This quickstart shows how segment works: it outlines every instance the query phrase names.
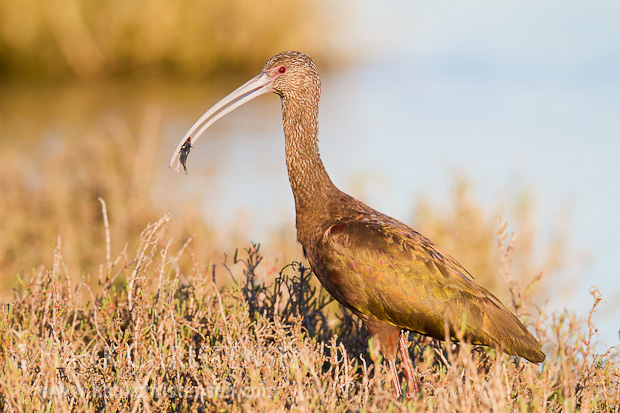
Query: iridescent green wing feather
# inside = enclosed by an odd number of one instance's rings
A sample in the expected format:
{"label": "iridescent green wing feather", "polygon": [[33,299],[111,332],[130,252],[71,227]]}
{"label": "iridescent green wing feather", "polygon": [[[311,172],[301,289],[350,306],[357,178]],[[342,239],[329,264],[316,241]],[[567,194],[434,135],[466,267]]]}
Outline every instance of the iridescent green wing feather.
{"label": "iridescent green wing feather", "polygon": [[392,221],[386,216],[387,220],[368,222],[353,221],[332,226],[325,233],[322,243],[324,268],[338,297],[359,312],[400,327],[441,339],[445,337],[446,327],[453,338],[460,332],[476,343],[503,347],[508,353],[521,355],[531,360],[540,360],[544,357],[538,343],[512,313],[494,296],[480,285],[452,258],[442,252],[427,239],[398,221]]}

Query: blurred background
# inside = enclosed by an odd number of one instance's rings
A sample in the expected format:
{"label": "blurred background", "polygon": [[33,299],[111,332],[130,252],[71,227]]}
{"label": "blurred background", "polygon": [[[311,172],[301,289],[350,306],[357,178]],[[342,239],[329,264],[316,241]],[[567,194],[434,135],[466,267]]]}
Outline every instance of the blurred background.
{"label": "blurred background", "polygon": [[[586,318],[593,301],[588,289],[596,285],[607,301],[594,316],[603,348],[619,344],[620,312],[619,219],[620,185],[620,3],[605,0],[469,2],[373,0],[340,2],[275,0],[268,3],[235,0],[151,1],[0,0],[0,263],[2,297],[41,265],[50,266],[60,236],[65,264],[74,274],[95,275],[105,258],[105,238],[99,196],[107,201],[114,256],[138,245],[140,230],[169,210],[174,215],[168,233],[179,247],[192,233],[191,253],[205,267],[253,241],[262,243],[267,268],[278,270],[291,260],[303,258],[295,240],[293,200],[286,173],[278,97],[264,96],[218,122],[197,144],[188,161],[189,175],[174,174],[166,165],[181,136],[208,107],[261,70],[268,57],[283,50],[300,50],[312,56],[320,69],[323,88],[320,115],[320,150],[335,185],[379,210],[411,225],[448,251],[489,288],[504,298],[506,281],[499,276],[499,267],[523,285],[543,273],[532,292],[538,305],[549,311],[572,311]],[[508,238],[499,247],[496,233],[506,222]],[[500,257],[509,247],[512,252],[509,269]]]}

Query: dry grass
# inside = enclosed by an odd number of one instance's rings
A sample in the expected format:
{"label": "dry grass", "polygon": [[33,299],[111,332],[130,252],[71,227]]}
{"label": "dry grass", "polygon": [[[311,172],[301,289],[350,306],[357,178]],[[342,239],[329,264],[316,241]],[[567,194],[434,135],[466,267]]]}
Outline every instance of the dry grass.
{"label": "dry grass", "polygon": [[[84,274],[96,274],[105,252],[105,240],[99,198],[105,198],[110,219],[114,224],[111,228],[111,236],[114,241],[114,251],[122,250],[124,244],[135,245],[143,228],[161,214],[153,204],[151,194],[152,181],[156,170],[155,160],[159,142],[160,111],[154,110],[147,113],[137,131],[132,131],[119,117],[107,116],[83,133],[53,144],[46,142],[33,146],[35,150],[25,152],[19,137],[3,140],[0,150],[0,214],[4,219],[0,242],[0,271],[5,275],[0,290],[15,286],[15,273],[25,278],[36,268],[42,265],[49,267],[52,263],[51,255],[47,253],[53,249],[58,235],[62,236],[64,248],[64,261],[78,279]],[[189,205],[183,211],[183,225],[170,228],[175,239],[185,238],[194,233],[201,239],[209,239],[209,230],[202,223],[197,210]],[[206,255],[213,250],[206,243],[198,243]],[[41,153],[36,153],[42,147]]]}
{"label": "dry grass", "polygon": [[248,67],[260,67],[265,62],[265,57],[290,48],[301,48],[317,56],[327,51],[324,46],[331,26],[338,18],[329,15],[320,2],[273,0],[269,4],[232,0],[169,1],[155,0],[137,0],[129,2],[121,0],[96,1],[64,0],[52,3],[41,0],[26,0],[22,1],[0,0],[0,77],[21,78],[50,78],[77,77],[84,80],[125,73],[133,73],[141,77],[149,73],[163,73],[204,78],[218,72],[238,71]]}
{"label": "dry grass", "polygon": [[[543,342],[548,358],[541,367],[486,349],[441,344],[413,335],[410,350],[423,386],[419,397],[406,404],[394,397],[390,377],[366,330],[350,314],[344,313],[318,287],[310,271],[298,262],[282,268],[283,255],[262,257],[256,244],[227,256],[217,249],[197,207],[181,211],[174,220],[158,211],[150,199],[157,139],[157,113],[146,115],[143,126],[133,134],[116,118],[68,146],[61,146],[36,163],[23,156],[21,147],[4,146],[0,154],[0,212],[5,226],[0,236],[0,269],[5,284],[15,287],[11,293],[5,286],[0,312],[0,407],[5,411],[107,410],[112,411],[320,410],[519,411],[620,411],[620,365],[616,347],[603,354],[595,354],[596,327],[588,320],[579,320],[572,313],[549,314],[531,304],[530,281],[537,283],[535,265],[517,264],[518,272],[510,264],[529,260],[528,245],[516,244],[503,225],[474,220],[476,203],[466,203],[469,213],[437,224],[478,239],[474,228],[488,235],[479,250],[480,268],[495,268],[509,285],[507,302],[513,302],[521,318]],[[593,312],[602,297],[593,289]],[[488,241],[490,231],[498,231],[497,240]],[[472,221],[487,224],[470,226]]]}
{"label": "dry grass", "polygon": [[[142,231],[140,246],[134,254],[122,254],[102,262],[96,290],[86,276],[76,283],[64,264],[62,243],[59,237],[52,268],[40,268],[23,282],[12,300],[2,306],[0,337],[3,375],[0,379],[0,403],[6,411],[120,410],[125,411],[213,411],[222,409],[299,410],[379,410],[404,408],[425,411],[560,411],[619,411],[620,377],[616,348],[603,355],[592,354],[595,327],[568,314],[548,316],[541,312],[529,317],[528,322],[545,344],[548,357],[542,368],[486,349],[472,352],[468,345],[442,347],[430,340],[415,337],[411,349],[423,386],[419,397],[406,404],[394,397],[385,368],[375,352],[367,353],[367,334],[350,315],[337,319],[325,312],[330,300],[308,282],[311,273],[299,263],[284,268],[273,284],[262,284],[256,278],[262,259],[255,244],[237,255],[233,261],[216,266],[200,263],[187,256],[187,245],[173,246],[166,232],[168,214]],[[219,288],[215,282],[216,271],[229,271],[236,281],[231,287]],[[180,261],[193,261],[190,271],[180,271]],[[593,312],[601,297],[593,290]]]}

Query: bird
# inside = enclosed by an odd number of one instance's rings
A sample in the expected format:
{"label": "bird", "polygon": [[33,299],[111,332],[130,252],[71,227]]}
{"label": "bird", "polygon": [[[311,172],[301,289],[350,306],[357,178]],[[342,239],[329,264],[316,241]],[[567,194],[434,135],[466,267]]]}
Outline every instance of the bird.
{"label": "bird", "polygon": [[421,234],[400,221],[379,212],[340,190],[333,184],[320,158],[318,146],[318,114],[321,86],[316,63],[302,52],[286,51],[275,55],[268,60],[261,72],[218,102],[203,114],[187,132],[173,153],[169,166],[178,172],[182,162],[184,169],[189,147],[217,120],[258,96],[272,92],[280,96],[287,168],[295,203],[297,239],[314,273],[326,291],[342,305],[362,320],[387,362],[394,391],[399,398],[403,396],[395,360],[400,352],[407,382],[407,400],[419,392],[420,385],[408,352],[407,332],[411,331],[440,340],[463,338],[473,343],[497,348],[510,355],[523,357],[533,363],[541,363],[546,358],[540,343],[502,302],[481,285],[454,259]]}

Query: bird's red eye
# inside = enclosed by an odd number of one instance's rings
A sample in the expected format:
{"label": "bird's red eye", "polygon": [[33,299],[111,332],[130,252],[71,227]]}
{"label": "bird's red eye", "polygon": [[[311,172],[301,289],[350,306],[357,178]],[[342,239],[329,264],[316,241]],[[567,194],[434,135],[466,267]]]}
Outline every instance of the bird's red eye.
{"label": "bird's red eye", "polygon": [[285,73],[286,69],[284,66],[281,66],[279,69],[279,73]]}

